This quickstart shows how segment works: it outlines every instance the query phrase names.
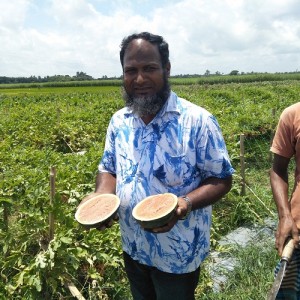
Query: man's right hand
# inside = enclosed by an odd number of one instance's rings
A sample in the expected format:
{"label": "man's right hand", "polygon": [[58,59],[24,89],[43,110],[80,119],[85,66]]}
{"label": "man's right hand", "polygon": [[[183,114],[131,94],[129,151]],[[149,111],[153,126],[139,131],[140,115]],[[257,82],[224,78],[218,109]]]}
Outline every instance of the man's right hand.
{"label": "man's right hand", "polygon": [[281,257],[283,249],[286,242],[289,237],[292,237],[294,241],[295,248],[298,248],[299,242],[299,233],[296,224],[293,219],[291,215],[280,218],[277,229],[276,236],[275,246],[279,254]]}

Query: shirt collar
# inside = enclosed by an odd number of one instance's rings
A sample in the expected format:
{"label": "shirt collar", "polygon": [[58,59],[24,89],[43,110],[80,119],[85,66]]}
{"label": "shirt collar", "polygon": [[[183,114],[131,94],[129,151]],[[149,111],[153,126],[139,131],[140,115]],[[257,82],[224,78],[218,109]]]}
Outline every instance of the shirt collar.
{"label": "shirt collar", "polygon": [[168,99],[162,110],[162,113],[170,112],[174,112],[179,113],[179,109],[177,105],[177,95],[172,90]]}

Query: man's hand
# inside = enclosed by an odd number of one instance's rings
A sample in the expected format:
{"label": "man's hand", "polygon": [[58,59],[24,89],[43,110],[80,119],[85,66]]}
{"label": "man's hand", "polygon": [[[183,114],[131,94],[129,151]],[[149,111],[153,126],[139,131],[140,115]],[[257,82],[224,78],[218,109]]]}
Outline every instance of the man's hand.
{"label": "man's hand", "polygon": [[276,236],[275,247],[277,250],[279,255],[281,256],[285,244],[288,238],[291,237],[293,238],[295,247],[298,248],[299,242],[299,233],[296,225],[291,215],[280,218],[277,229]]}

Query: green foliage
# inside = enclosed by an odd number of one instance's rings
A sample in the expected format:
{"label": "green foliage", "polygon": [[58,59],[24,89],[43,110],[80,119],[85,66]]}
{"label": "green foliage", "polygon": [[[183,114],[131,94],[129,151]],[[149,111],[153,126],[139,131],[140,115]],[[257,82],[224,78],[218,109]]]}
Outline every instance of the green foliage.
{"label": "green foliage", "polygon": [[[230,249],[230,253],[224,253],[224,258],[233,257],[237,260],[237,267],[233,271],[226,274],[228,278],[226,283],[222,288],[222,292],[215,293],[212,289],[212,284],[203,285],[204,280],[199,285],[197,289],[197,299],[206,300],[249,300],[266,299],[266,296],[274,280],[274,270],[278,260],[277,253],[273,246],[272,242],[269,240],[259,240],[259,243],[256,243],[244,248],[237,248]],[[202,278],[206,275],[206,282],[209,282],[207,274],[202,274]]]}
{"label": "green foliage", "polygon": [[[107,88],[106,93],[69,93],[61,97],[58,93],[14,96],[1,95],[1,115],[0,128],[1,132],[0,145],[2,158],[0,162],[0,195],[1,213],[4,213],[4,202],[9,215],[7,223],[0,226],[1,248],[0,262],[2,269],[1,273],[4,284],[0,294],[0,298],[15,299],[58,299],[63,295],[71,295],[64,283],[70,279],[87,298],[109,295],[123,299],[126,282],[122,265],[119,230],[116,225],[108,232],[91,231],[86,233],[74,220],[74,214],[79,201],[93,189],[96,169],[103,148],[107,126],[112,113],[122,106],[122,101],[118,100],[115,92]],[[49,195],[49,166],[57,166],[55,206],[50,206]],[[49,242],[48,225],[48,216],[51,211],[55,217],[55,239]]]}
{"label": "green foliage", "polygon": [[[48,87],[20,90],[15,89],[1,90],[0,97],[0,217],[5,221],[0,223],[0,263],[1,267],[0,298],[9,299],[61,299],[71,297],[65,282],[72,281],[87,299],[130,299],[128,284],[123,267],[118,223],[102,233],[96,230],[86,231],[75,222],[74,216],[77,205],[84,196],[93,190],[96,171],[104,146],[107,125],[113,113],[123,107],[119,87],[66,87],[52,88]],[[213,207],[213,225],[211,239],[213,249],[217,248],[219,237],[240,226],[260,222],[275,211],[269,186],[268,171],[270,165],[269,146],[280,112],[288,105],[298,101],[300,82],[295,80],[259,82],[259,77],[254,83],[208,84],[196,84],[188,85],[176,83],[173,88],[179,95],[207,109],[216,116],[222,129],[231,159],[236,170],[232,191]],[[245,134],[246,183],[247,187],[246,195],[241,195],[240,158],[240,133]],[[49,167],[56,166],[56,191],[54,204],[50,206]],[[209,296],[211,280],[204,268],[202,272],[201,291],[207,291]],[[55,218],[54,239],[49,241],[49,213],[53,213]],[[243,78],[239,75],[230,77]]]}

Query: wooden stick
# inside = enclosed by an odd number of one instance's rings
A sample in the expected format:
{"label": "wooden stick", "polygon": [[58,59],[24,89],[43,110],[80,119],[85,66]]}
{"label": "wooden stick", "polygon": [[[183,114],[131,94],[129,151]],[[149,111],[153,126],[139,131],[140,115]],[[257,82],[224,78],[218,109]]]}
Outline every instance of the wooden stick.
{"label": "wooden stick", "polygon": [[4,227],[5,231],[8,231],[8,213],[9,215],[8,210],[8,206],[6,202],[3,202],[3,213],[4,223]]}
{"label": "wooden stick", "polygon": [[[270,144],[271,147],[272,145],[273,140],[275,133],[274,129],[271,133]],[[272,162],[273,158],[273,154],[270,150],[269,152],[269,161]],[[275,120],[275,110],[273,107],[272,112],[272,120]]]}
{"label": "wooden stick", "polygon": [[[56,168],[51,166],[50,171],[50,202],[51,210],[53,207],[54,200],[55,194],[55,186]],[[73,282],[65,280],[65,284],[68,288],[73,296],[74,297],[75,297],[79,300],[85,300],[85,299],[76,287]],[[49,243],[54,237],[54,213],[51,211],[49,214]]]}
{"label": "wooden stick", "polygon": [[[50,170],[50,207],[52,210],[54,201],[55,193],[55,183],[56,169],[55,167],[51,167]],[[49,243],[54,237],[54,213],[51,211],[50,210],[49,217]]]}
{"label": "wooden stick", "polygon": [[241,194],[243,197],[246,193],[245,182],[245,161],[244,152],[245,154],[244,143],[245,136],[246,135],[242,134],[240,136],[240,155],[241,173],[242,180],[241,185]]}
{"label": "wooden stick", "polygon": [[[4,229],[6,231],[8,231],[8,217],[9,219],[8,203],[4,201],[2,202],[3,208],[3,213]],[[2,173],[3,181],[5,176],[4,174],[3,174]],[[1,201],[0,203],[1,205]]]}
{"label": "wooden stick", "polygon": [[74,282],[68,281],[66,281],[65,284],[69,289],[72,295],[78,299],[81,300],[85,300],[85,299],[73,283]]}

